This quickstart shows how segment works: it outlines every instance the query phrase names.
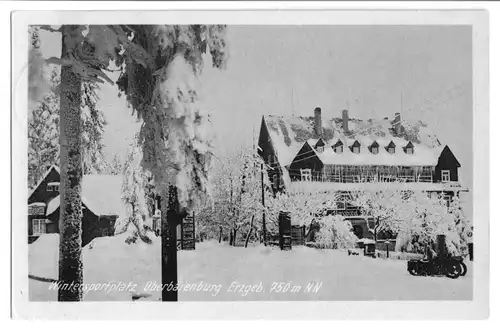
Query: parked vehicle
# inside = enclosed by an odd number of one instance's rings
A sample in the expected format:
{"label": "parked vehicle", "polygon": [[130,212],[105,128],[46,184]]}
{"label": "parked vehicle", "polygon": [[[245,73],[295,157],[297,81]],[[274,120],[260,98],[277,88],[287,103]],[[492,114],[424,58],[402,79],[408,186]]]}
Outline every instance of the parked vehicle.
{"label": "parked vehicle", "polygon": [[462,269],[461,276],[465,276],[467,273],[467,267],[465,263],[464,262],[464,258],[460,256],[455,256],[457,257],[450,257],[456,260],[460,263],[461,269]]}
{"label": "parked vehicle", "polygon": [[455,279],[466,274],[467,270],[466,266],[463,262],[463,259],[460,257],[436,257],[431,259],[413,259],[408,261],[407,266],[408,271],[411,275],[418,276],[441,276],[443,275],[449,278]]}

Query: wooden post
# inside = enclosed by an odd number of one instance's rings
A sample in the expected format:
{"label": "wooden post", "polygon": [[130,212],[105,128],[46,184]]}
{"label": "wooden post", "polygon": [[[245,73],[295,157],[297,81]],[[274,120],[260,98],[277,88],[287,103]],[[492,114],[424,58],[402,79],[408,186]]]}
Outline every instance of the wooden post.
{"label": "wooden post", "polygon": [[172,288],[176,288],[178,283],[177,264],[177,235],[176,226],[181,223],[183,216],[181,212],[177,194],[177,189],[174,185],[167,188],[162,191],[161,202],[161,216],[162,227],[161,231],[162,259],[161,269],[162,283],[162,301],[178,301],[178,292]]}

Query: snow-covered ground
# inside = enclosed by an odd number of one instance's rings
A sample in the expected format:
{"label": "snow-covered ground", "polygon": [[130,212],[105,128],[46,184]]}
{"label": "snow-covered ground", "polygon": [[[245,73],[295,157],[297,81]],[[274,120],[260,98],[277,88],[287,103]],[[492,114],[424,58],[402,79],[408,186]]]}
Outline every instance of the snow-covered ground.
{"label": "snow-covered ground", "polygon": [[[195,251],[179,251],[179,281],[183,285],[179,291],[179,300],[215,300],[334,300],[472,300],[472,265],[468,263],[469,273],[464,277],[454,280],[443,277],[413,277],[406,271],[406,261],[385,259],[374,259],[361,256],[348,256],[347,252],[334,250],[320,250],[304,247],[294,247],[291,252],[258,245],[247,248],[236,248],[214,242],[198,243]],[[83,256],[84,270],[84,282],[90,290],[85,294],[85,300],[121,300],[132,301],[132,294],[143,293],[151,294],[148,300],[158,300],[160,296],[161,271],[160,260],[160,239],[153,236],[153,245],[141,243],[129,245],[125,243],[126,234],[113,237],[98,238],[84,248]],[[29,271],[31,276],[57,279],[57,253],[58,235],[44,235],[31,245],[29,251]],[[57,300],[57,290],[49,290],[50,283],[30,279],[30,300]]]}

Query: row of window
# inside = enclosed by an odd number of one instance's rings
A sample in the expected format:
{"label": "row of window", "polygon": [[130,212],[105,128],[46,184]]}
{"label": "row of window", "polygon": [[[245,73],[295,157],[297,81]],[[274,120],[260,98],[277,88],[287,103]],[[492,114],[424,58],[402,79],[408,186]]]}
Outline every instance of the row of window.
{"label": "row of window", "polygon": [[[332,147],[335,153],[340,154],[344,152],[343,144],[340,140]],[[361,147],[360,143],[356,140],[350,148],[351,152],[355,154],[360,154],[360,147]],[[373,154],[379,154],[379,146],[376,140],[373,144],[368,147],[369,151]],[[409,142],[403,149],[406,154],[414,154],[414,148],[413,143]],[[396,148],[395,144],[391,141],[386,149],[389,154],[395,154]],[[325,145],[322,141],[318,141],[315,148],[317,152],[322,153],[324,150]]]}
{"label": "row of window", "polygon": [[[312,181],[312,173],[311,169],[300,169],[301,179],[301,181]],[[441,181],[444,182],[449,182],[451,181],[450,170],[441,170]],[[413,175],[409,173],[403,173],[404,174],[400,177],[411,176]],[[349,175],[348,171],[347,173],[346,171],[347,175]]]}

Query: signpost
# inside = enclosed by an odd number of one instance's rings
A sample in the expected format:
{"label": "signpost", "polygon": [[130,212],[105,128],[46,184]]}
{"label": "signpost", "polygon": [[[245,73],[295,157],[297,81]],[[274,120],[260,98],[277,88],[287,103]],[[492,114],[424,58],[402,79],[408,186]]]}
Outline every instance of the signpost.
{"label": "signpost", "polygon": [[181,249],[184,250],[194,250],[195,248],[195,222],[194,213],[191,215],[189,215],[184,218],[182,222],[181,229]]}

